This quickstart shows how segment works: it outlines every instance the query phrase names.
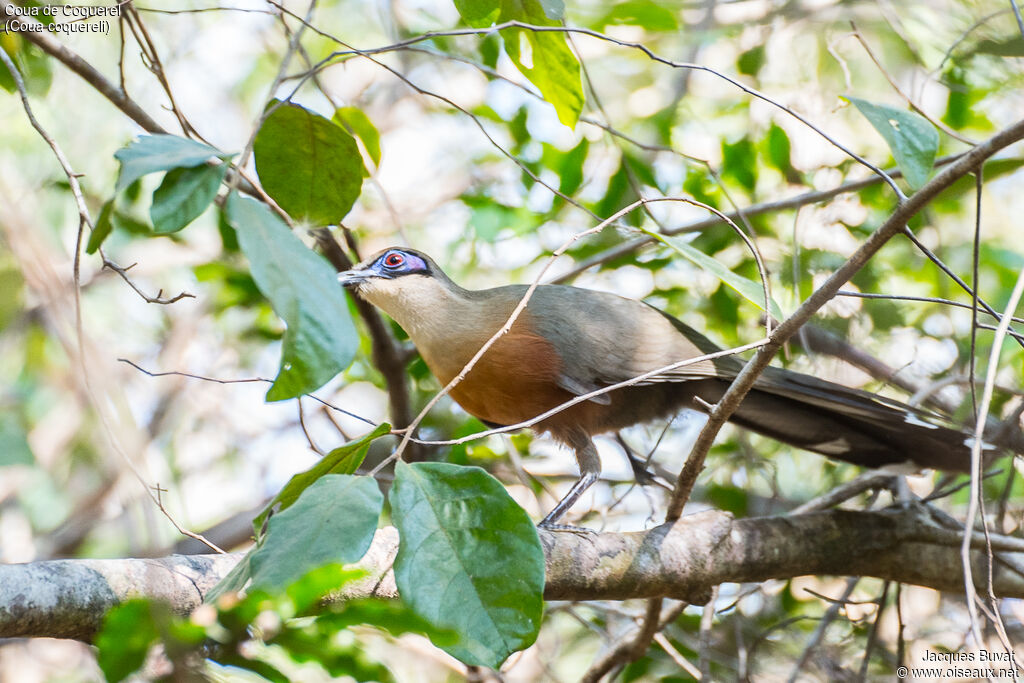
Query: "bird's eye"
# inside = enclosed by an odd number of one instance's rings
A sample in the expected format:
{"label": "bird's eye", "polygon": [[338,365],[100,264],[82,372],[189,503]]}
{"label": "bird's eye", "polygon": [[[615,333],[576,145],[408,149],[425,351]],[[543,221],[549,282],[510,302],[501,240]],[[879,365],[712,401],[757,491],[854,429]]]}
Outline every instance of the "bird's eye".
{"label": "bird's eye", "polygon": [[397,252],[392,252],[385,256],[383,263],[387,268],[396,268],[401,266],[405,263],[405,259],[403,255]]}

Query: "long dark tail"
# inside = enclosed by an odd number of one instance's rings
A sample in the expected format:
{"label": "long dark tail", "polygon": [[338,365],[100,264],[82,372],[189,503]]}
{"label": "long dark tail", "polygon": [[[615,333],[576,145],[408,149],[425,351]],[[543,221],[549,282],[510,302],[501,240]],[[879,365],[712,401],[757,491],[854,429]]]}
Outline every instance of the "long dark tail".
{"label": "long dark tail", "polygon": [[953,471],[969,471],[971,446],[974,437],[951,426],[936,423],[942,418],[889,399],[805,375],[769,367],[732,418],[732,422],[780,441],[833,458],[868,467],[907,464],[921,468],[931,468]]}

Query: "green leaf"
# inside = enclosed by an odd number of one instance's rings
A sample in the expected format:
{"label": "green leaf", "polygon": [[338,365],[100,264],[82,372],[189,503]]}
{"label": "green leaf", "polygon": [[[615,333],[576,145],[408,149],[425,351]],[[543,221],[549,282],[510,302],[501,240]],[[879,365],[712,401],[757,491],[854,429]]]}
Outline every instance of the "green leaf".
{"label": "green leaf", "polygon": [[366,570],[346,568],[338,563],[330,563],[314,569],[286,587],[286,593],[294,606],[296,616],[301,616],[320,611],[322,600],[345,585],[364,578],[370,574]]}
{"label": "green leaf", "polygon": [[733,179],[749,192],[754,192],[757,178],[756,172],[757,166],[756,150],[749,138],[745,137],[734,143],[729,143],[723,140],[721,144],[722,158],[722,176]]}
{"label": "green leaf", "polygon": [[133,599],[112,608],[105,616],[102,627],[94,642],[98,650],[97,662],[107,681],[117,683],[141,668],[151,647],[158,639],[159,635],[153,613],[153,605],[149,600]]}
{"label": "green leaf", "polygon": [[0,299],[0,333],[13,321],[21,317],[25,313],[24,300],[25,281],[22,272],[10,252],[5,255],[0,255],[0,292],[5,293]]}
{"label": "green leaf", "polygon": [[455,6],[463,20],[470,26],[476,28],[482,28],[492,25],[497,19],[501,10],[501,0],[455,0]]}
{"label": "green leaf", "polygon": [[150,214],[156,234],[169,234],[179,231],[204,212],[213,200],[227,171],[227,164],[222,163],[217,165],[204,164],[189,168],[176,168],[167,172],[160,186],[154,191]]}
{"label": "green leaf", "polygon": [[[496,69],[501,50],[501,40],[497,34],[492,33],[483,37],[479,44],[479,49],[482,63],[492,69]],[[487,26],[494,22],[488,22]]]}
{"label": "green leaf", "polygon": [[114,207],[114,199],[112,198],[103,205],[91,232],[86,247],[86,253],[91,254],[95,253],[106,239],[111,233],[113,229],[112,215]]}
{"label": "green leaf", "polygon": [[355,107],[342,107],[336,110],[333,119],[344,127],[347,131],[360,139],[375,166],[379,166],[381,161],[380,135],[377,129],[363,111]]}
{"label": "green leaf", "polygon": [[615,4],[612,8],[598,23],[602,26],[610,24],[617,25],[637,25],[652,31],[673,31],[678,30],[678,20],[672,11],[649,0],[628,0]]}
{"label": "green leaf", "polygon": [[546,16],[553,21],[559,21],[563,19],[565,7],[563,0],[539,0]]}
{"label": "green leaf", "polygon": [[12,465],[35,465],[35,458],[27,439],[26,431],[18,419],[10,412],[0,413],[0,467]]}
{"label": "green leaf", "polygon": [[629,173],[624,155],[617,170],[609,179],[608,186],[605,194],[596,206],[595,211],[598,215],[604,218],[610,216],[630,203],[636,198],[629,181]]}
{"label": "green leaf", "polygon": [[[641,228],[646,234],[668,246],[693,263],[714,275],[760,309],[765,311],[765,294],[761,283],[743,277],[730,270],[716,260],[678,238],[667,237],[659,233]],[[780,307],[773,299],[769,299],[769,313],[777,320],[783,320],[784,316]]]}
{"label": "green leaf", "polygon": [[453,628],[461,638],[457,644],[442,647],[465,663],[496,668],[512,653],[529,646],[537,637],[542,612],[544,579],[544,556],[533,523],[497,480],[480,468],[425,462],[408,465],[399,461],[390,495],[393,518],[401,539],[394,567],[395,579],[403,599],[423,617],[440,626]]}
{"label": "green leaf", "polygon": [[383,435],[388,434],[391,428],[389,424],[384,423],[363,437],[332,450],[312,467],[305,471],[295,474],[259,515],[253,521],[254,529],[258,535],[263,527],[264,522],[275,508],[280,512],[290,507],[309,486],[324,475],[331,474],[354,474],[365,457],[371,442]]}
{"label": "green leaf", "polygon": [[892,152],[894,158],[911,187],[915,189],[923,185],[927,180],[936,155],[939,139],[938,133],[932,124],[922,117],[911,112],[883,105],[878,105],[859,98],[848,96],[848,100],[853,103],[885,140]]}
{"label": "green leaf", "polygon": [[764,65],[765,59],[765,48],[762,43],[744,52],[737,58],[737,69],[740,74],[751,76],[756,76]]}
{"label": "green leaf", "polygon": [[270,518],[265,541],[251,554],[252,588],[281,589],[314,569],[331,562],[346,564],[358,561],[370,547],[383,505],[383,497],[373,477],[336,474],[322,476],[307,488],[295,503],[286,510]]}
{"label": "green leaf", "polygon": [[339,125],[300,106],[275,100],[269,105],[276,108],[264,121],[255,138],[254,151],[256,169],[264,189],[289,215],[319,225],[337,224],[348,214],[360,193],[363,179],[364,165],[354,138]]}
{"label": "green leaf", "polygon": [[982,40],[968,54],[968,56],[975,54],[987,54],[1004,57],[1024,57],[1024,36],[1016,35],[1008,39],[999,40],[987,39]]}
{"label": "green leaf", "polygon": [[231,193],[226,204],[226,214],[229,222],[236,230],[241,248],[249,260],[253,279],[287,326],[284,337],[280,370],[266,397],[269,402],[296,397],[319,388],[351,363],[358,345],[356,333],[342,289],[339,285],[333,268],[320,256],[306,247],[268,207],[254,200]]}
{"label": "green leaf", "polygon": [[229,593],[237,593],[243,589],[251,577],[252,572],[250,563],[253,551],[250,551],[234,566],[228,574],[224,577],[212,588],[207,592],[203,599],[203,603],[214,603],[223,595]]}
{"label": "green leaf", "polygon": [[[52,75],[51,58],[39,48],[16,34],[6,33],[0,43],[0,49],[5,49],[22,78],[26,89],[30,95],[45,96],[52,83]],[[17,92],[16,82],[5,65],[0,65],[0,87],[11,93]],[[37,19],[46,24],[53,23],[53,18],[47,15],[39,15]]]}
{"label": "green leaf", "polygon": [[[509,28],[501,32],[507,53],[517,67],[540,91],[546,101],[553,105],[560,121],[568,127],[575,127],[583,107],[584,100],[579,63],[561,32],[537,32],[516,28]],[[538,0],[502,0],[499,23],[515,20],[540,26],[559,26],[559,22],[549,18],[544,8]],[[528,45],[529,57],[523,50],[523,41]]]}
{"label": "green leaf", "polygon": [[220,151],[205,144],[177,136],[165,134],[139,136],[137,140],[113,154],[121,165],[115,192],[119,192],[138,179],[147,174],[182,167],[193,167],[204,163],[214,157],[227,158]]}
{"label": "green leaf", "polygon": [[791,160],[791,143],[784,129],[773,122],[767,134],[766,138],[767,158],[770,164],[785,175],[788,175],[792,169]]}
{"label": "green leaf", "polygon": [[376,599],[354,599],[333,602],[328,613],[319,617],[318,621],[332,629],[341,630],[353,626],[368,625],[387,630],[393,636],[399,636],[410,632],[415,633],[428,634],[435,643],[454,644],[459,638],[453,631],[439,628],[418,615],[407,605],[399,601]]}
{"label": "green leaf", "polygon": [[537,213],[523,207],[511,207],[501,204],[490,198],[484,197],[463,196],[462,200],[472,211],[469,222],[477,237],[487,242],[493,243],[499,236],[503,230],[511,230],[517,234],[526,234],[533,231],[540,222],[540,217]]}
{"label": "green leaf", "polygon": [[560,177],[559,191],[566,195],[571,196],[579,189],[583,181],[583,166],[589,150],[589,141],[584,137],[577,146],[565,154],[557,169]]}

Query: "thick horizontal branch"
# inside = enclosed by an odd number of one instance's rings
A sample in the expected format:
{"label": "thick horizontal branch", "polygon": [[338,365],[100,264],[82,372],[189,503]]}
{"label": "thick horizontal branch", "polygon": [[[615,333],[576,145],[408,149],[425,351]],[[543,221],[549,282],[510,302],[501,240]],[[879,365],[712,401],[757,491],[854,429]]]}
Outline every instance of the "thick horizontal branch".
{"label": "thick horizontal branch", "polygon": [[[933,523],[921,508],[897,508],[874,512],[835,510],[788,516],[735,520],[728,514],[709,510],[643,532],[587,534],[540,531],[547,571],[546,598],[553,600],[611,600],[670,596],[698,604],[707,601],[712,587],[725,582],[756,582],[807,575],[847,575],[868,576],[955,592],[964,591],[957,535]],[[206,592],[236,564],[242,553],[226,555],[174,556],[159,559],[63,560],[0,566],[0,637],[41,636],[90,639],[98,629],[104,612],[124,599],[143,596],[165,599],[181,614],[197,608]],[[348,588],[344,597],[368,596],[394,597],[397,593],[391,569],[399,540],[394,528],[379,529],[369,552],[358,565],[370,571],[370,577]],[[995,595],[1024,598],[1024,577],[1008,565],[1024,566],[1024,542],[993,537],[995,547],[1007,544],[1022,551],[998,554],[993,573]],[[985,554],[976,551],[974,577],[984,577]]]}

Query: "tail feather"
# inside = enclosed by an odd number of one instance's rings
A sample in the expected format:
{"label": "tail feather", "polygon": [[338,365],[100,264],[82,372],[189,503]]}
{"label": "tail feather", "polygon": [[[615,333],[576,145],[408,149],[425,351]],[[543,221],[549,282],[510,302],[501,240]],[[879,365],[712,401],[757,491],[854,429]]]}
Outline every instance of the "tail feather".
{"label": "tail feather", "polygon": [[869,467],[909,464],[919,467],[954,471],[969,471],[972,437],[945,422],[937,415],[916,409],[896,401],[808,376],[771,367],[762,377],[731,419],[734,423],[783,442],[830,457]]}

